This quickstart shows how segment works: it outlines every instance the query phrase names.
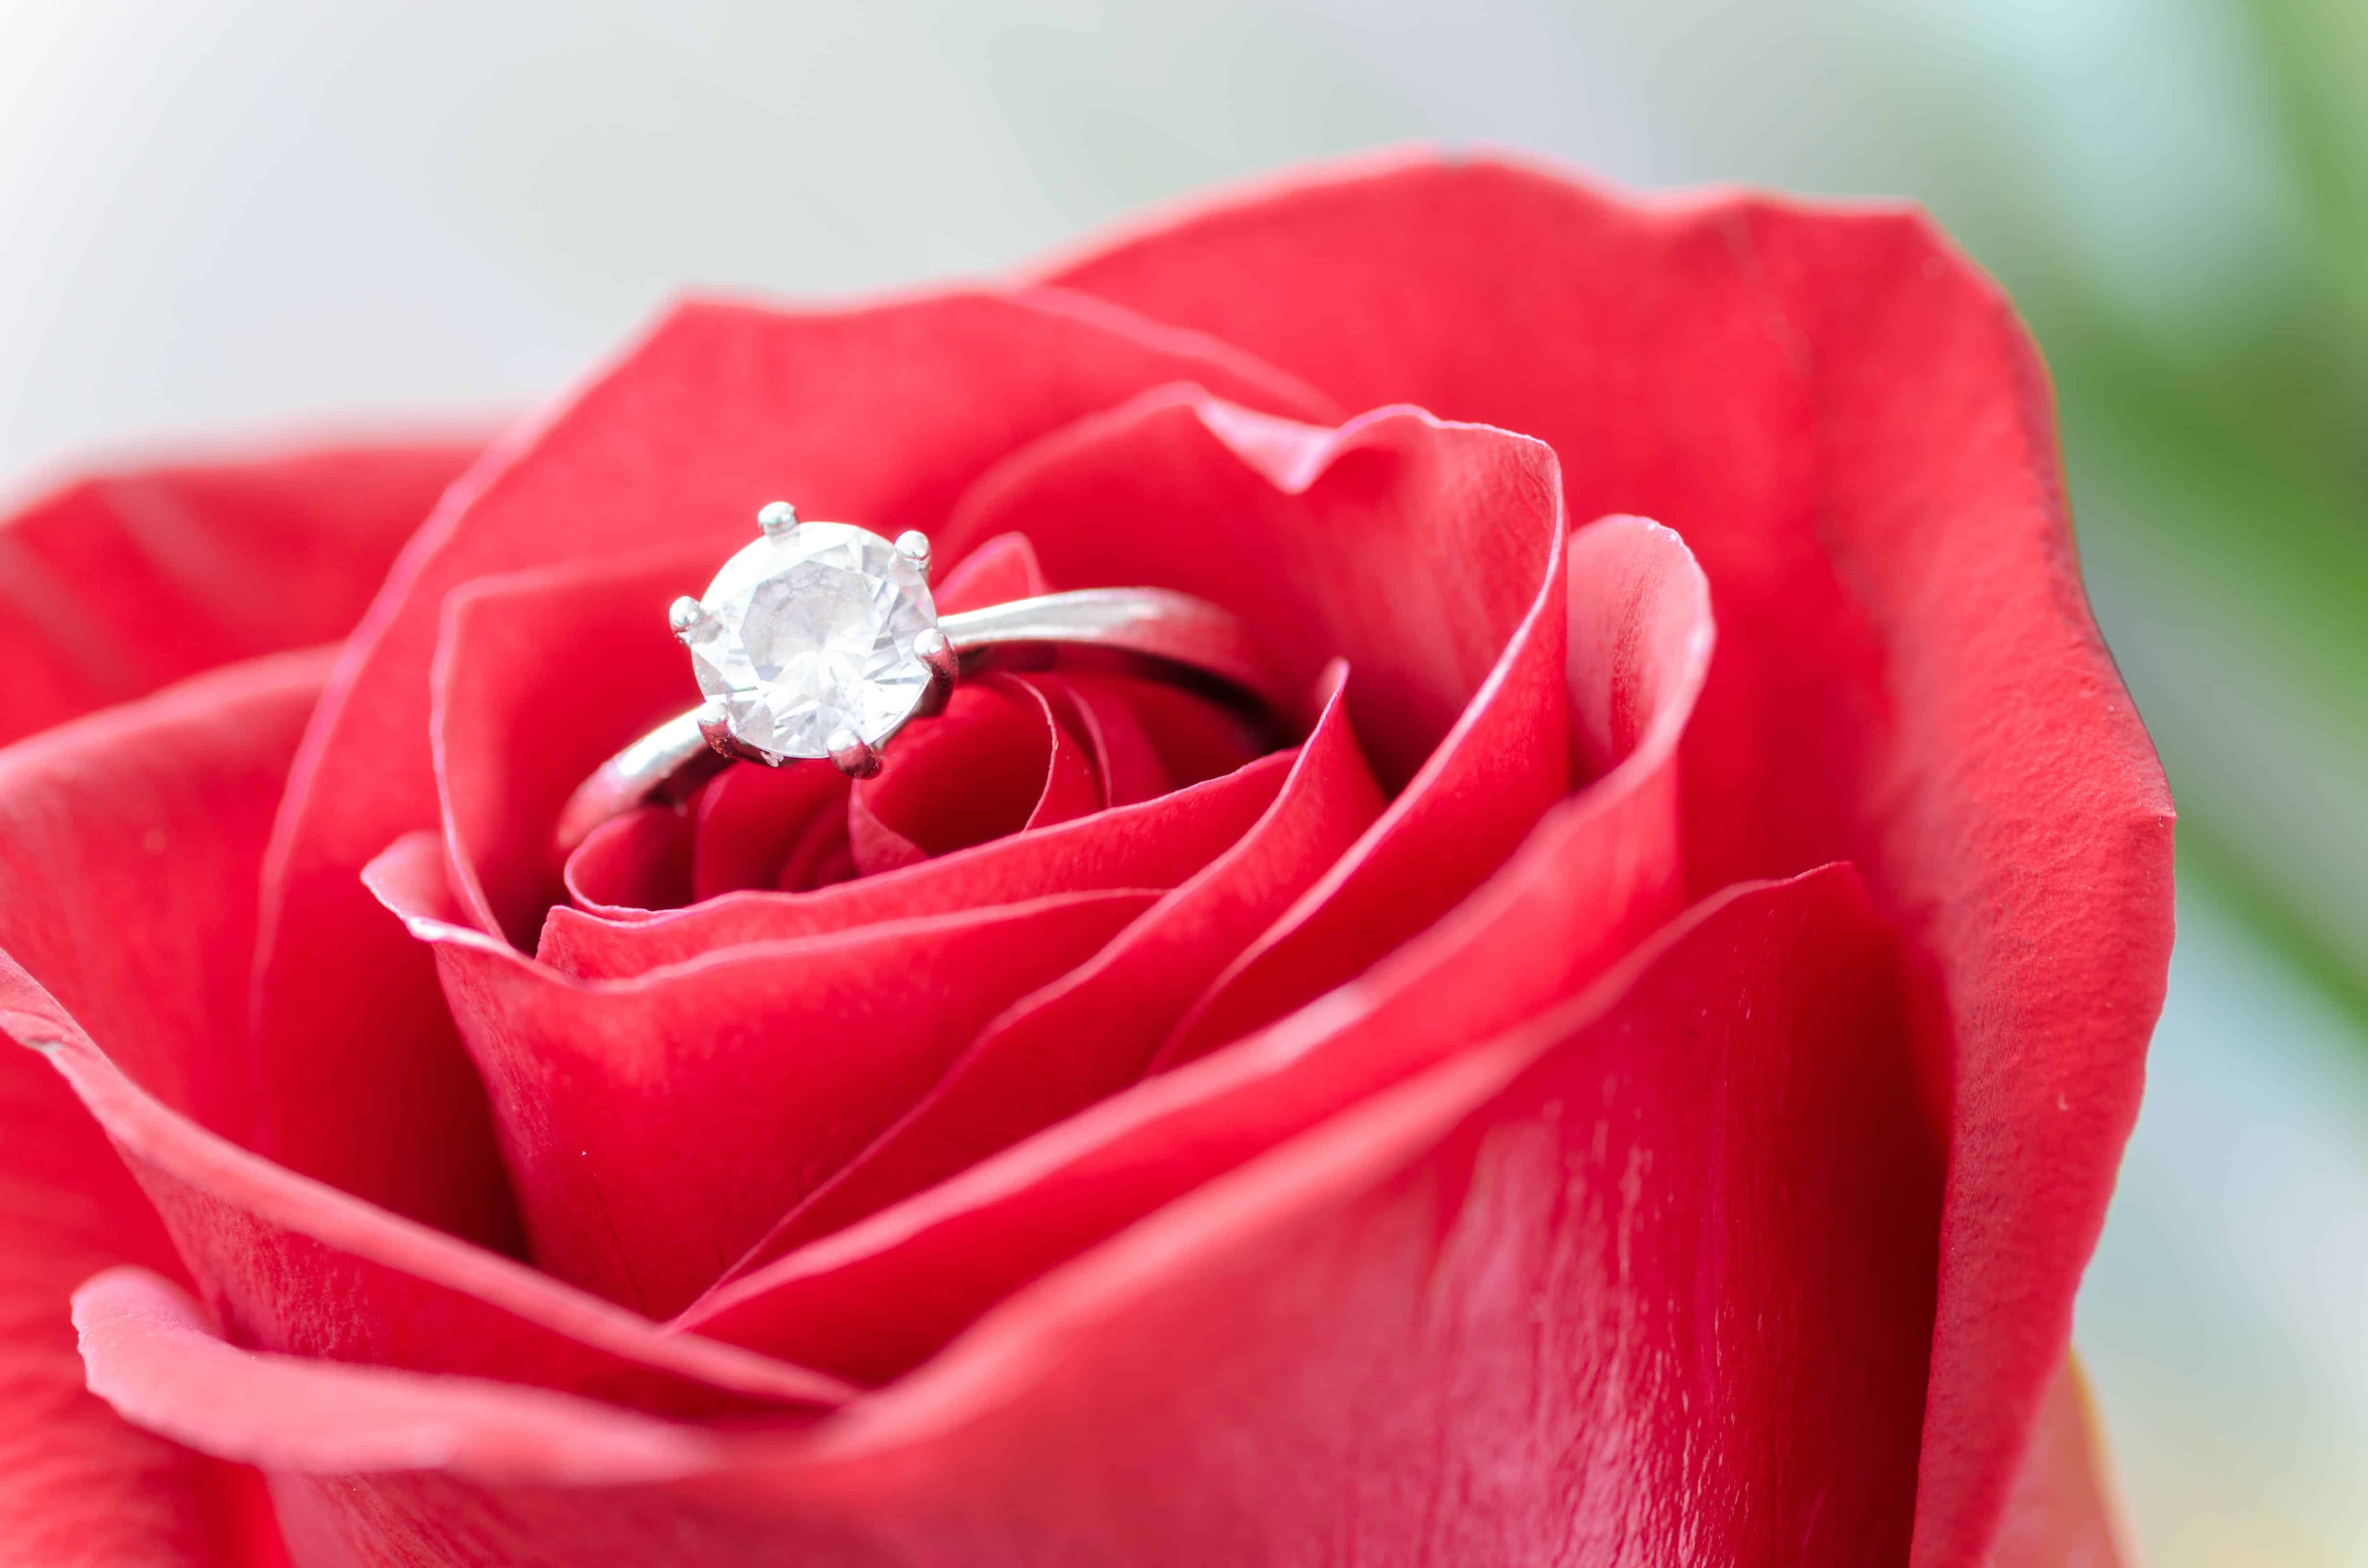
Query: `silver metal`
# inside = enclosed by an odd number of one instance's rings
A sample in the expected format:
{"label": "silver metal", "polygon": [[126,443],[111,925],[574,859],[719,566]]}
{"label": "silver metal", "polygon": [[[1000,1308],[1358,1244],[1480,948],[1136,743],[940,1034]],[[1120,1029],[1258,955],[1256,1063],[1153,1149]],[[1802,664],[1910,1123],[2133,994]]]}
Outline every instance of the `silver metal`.
{"label": "silver metal", "polygon": [[688,641],[707,619],[707,611],[700,600],[688,595],[675,599],[669,608],[669,625],[678,640]]}
{"label": "silver metal", "polygon": [[936,717],[945,710],[961,673],[960,657],[942,631],[934,627],[921,632],[914,641],[914,652],[931,671],[931,679],[912,716],[916,718]]}
{"label": "silver metal", "polygon": [[777,538],[794,528],[799,524],[799,517],[794,506],[785,501],[774,501],[759,508],[757,521],[761,531],[768,538]]}
{"label": "silver metal", "polygon": [[[1036,597],[947,615],[914,641],[915,651],[931,667],[932,680],[913,718],[939,712],[956,683],[991,669],[1030,670],[1062,666],[1094,666],[1154,676],[1198,687],[1271,728],[1289,705],[1289,696],[1271,676],[1246,626],[1229,611],[1191,596],[1162,588],[1095,588]],[[732,734],[720,701],[711,701],[652,730],[605,763],[577,789],[562,813],[553,840],[564,857],[604,821],[645,803],[679,804],[732,762],[746,760],[779,767],[788,760],[753,749]],[[832,762],[856,777],[869,777],[900,724],[867,745],[848,731],[832,736]]]}
{"label": "silver metal", "polygon": [[851,730],[843,728],[833,733],[828,738],[829,759],[839,770],[849,777],[860,779],[875,776],[882,766],[878,750],[864,741]]}
{"label": "silver metal", "polygon": [[929,575],[931,561],[930,544],[926,535],[916,530],[907,530],[898,536],[894,542],[894,548],[898,554],[913,564],[926,582]]}
{"label": "silver metal", "polygon": [[921,632],[913,642],[913,652],[938,676],[950,682],[959,677],[960,670],[960,658],[948,637],[941,628],[932,628]]}

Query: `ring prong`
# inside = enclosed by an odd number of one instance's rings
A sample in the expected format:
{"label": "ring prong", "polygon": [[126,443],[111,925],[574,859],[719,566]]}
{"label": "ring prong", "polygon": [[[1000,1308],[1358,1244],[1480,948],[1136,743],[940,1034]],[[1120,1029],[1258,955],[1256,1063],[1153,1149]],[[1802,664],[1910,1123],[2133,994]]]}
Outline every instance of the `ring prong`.
{"label": "ring prong", "polygon": [[959,676],[959,656],[941,630],[932,627],[922,631],[913,641],[914,652],[938,679],[950,683]]}
{"label": "ring prong", "polygon": [[727,758],[737,760],[743,754],[730,728],[725,706],[722,699],[708,699],[698,711],[697,727],[712,750]]}
{"label": "ring prong", "polygon": [[899,535],[894,544],[897,553],[915,567],[925,580],[928,577],[931,564],[931,549],[927,536],[918,530],[906,530]]}
{"label": "ring prong", "polygon": [[690,636],[706,620],[706,612],[700,600],[689,596],[676,597],[669,608],[668,618],[670,627],[677,639],[688,641]]}
{"label": "ring prong", "polygon": [[767,538],[780,539],[797,527],[799,519],[795,507],[786,501],[775,501],[766,505],[758,510],[757,520],[761,530]]}
{"label": "ring prong", "polygon": [[841,729],[833,733],[828,739],[830,759],[840,771],[851,778],[860,779],[872,777],[880,771],[882,764],[878,751],[850,730]]}

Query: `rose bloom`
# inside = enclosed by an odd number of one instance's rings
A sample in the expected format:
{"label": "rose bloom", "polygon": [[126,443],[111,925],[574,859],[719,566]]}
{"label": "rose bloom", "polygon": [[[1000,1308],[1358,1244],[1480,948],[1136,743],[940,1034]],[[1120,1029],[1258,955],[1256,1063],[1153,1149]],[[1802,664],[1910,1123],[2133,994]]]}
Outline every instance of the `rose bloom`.
{"label": "rose bloom", "polygon": [[[1195,205],[1005,283],[821,310],[694,300],[488,449],[387,444],[110,473],[61,488],[0,528],[0,1027],[24,1047],[0,1053],[0,1557],[37,1564],[2028,1564],[2112,1562],[2116,1527],[2066,1348],[2070,1311],[2135,1113],[2171,937],[2171,809],[2151,747],[2085,608],[2041,365],[2004,299],[1915,212],[1715,193],[1630,199],[1523,162],[1397,153]],[[1235,610],[1300,703],[1280,752],[1183,687],[1090,669],[982,677],[896,742],[880,776],[735,767],[687,805],[619,816],[558,864],[552,827],[572,789],[618,746],[698,699],[666,606],[703,584],[776,495],[814,517],[932,536],[943,609],[1086,585],[1164,585]]]}

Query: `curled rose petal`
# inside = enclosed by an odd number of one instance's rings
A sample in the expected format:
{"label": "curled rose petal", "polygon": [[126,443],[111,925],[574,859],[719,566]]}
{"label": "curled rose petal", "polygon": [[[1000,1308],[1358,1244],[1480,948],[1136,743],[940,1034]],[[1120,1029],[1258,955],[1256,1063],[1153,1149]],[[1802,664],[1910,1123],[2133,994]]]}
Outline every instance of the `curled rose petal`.
{"label": "curled rose petal", "polygon": [[1165,391],[1057,433],[1016,454],[979,482],[947,530],[951,542],[1024,528],[1051,576],[1065,583],[1162,583],[1228,606],[1258,631],[1281,672],[1304,679],[1334,654],[1350,664],[1349,719],[1393,801],[1371,829],[1212,983],[1179,1027],[1187,1054],[1235,1037],[1341,983],[1428,924],[1489,874],[1569,782],[1564,659],[1563,516],[1554,461],[1535,442],[1497,430],[1445,425],[1417,411],[1383,410],[1332,431],[1290,424],[1187,391]]}
{"label": "curled rose petal", "polygon": [[1019,1138],[1116,1092],[1142,1075],[1169,1026],[1234,952],[1317,879],[1377,818],[1384,804],[1349,729],[1341,692],[1348,672],[1336,665],[1326,684],[1335,692],[1270,806],[1239,840],[1159,901],[1088,961],[1014,1004],[987,1024],[927,1096],[778,1224],[740,1267],[753,1267],[954,1173]]}
{"label": "curled rose petal", "polygon": [[92,1392],[154,1431],[199,1439],[218,1454],[265,1467],[331,1473],[450,1468],[500,1481],[585,1487],[686,1473],[713,1466],[719,1446],[691,1427],[624,1413],[593,1402],[504,1382],[358,1368],[235,1348],[212,1335],[186,1294],[146,1270],[118,1267],[93,1278],[74,1297],[74,1320]]}
{"label": "curled rose petal", "polygon": [[[692,819],[691,899],[687,904],[651,905],[643,913],[700,904],[743,888],[794,891],[826,885],[854,873],[849,812],[853,783],[833,768],[732,768],[702,790]],[[543,947],[551,948],[553,935],[546,925]],[[632,918],[627,912],[597,911],[620,918]]]}
{"label": "curled rose petal", "polygon": [[331,640],[350,631],[402,545],[478,449],[479,443],[422,442],[321,448],[234,461],[169,465],[99,474],[60,487],[0,521],[0,744],[221,665]]}
{"label": "curled rose petal", "polygon": [[[653,911],[687,906],[696,899],[693,866],[700,824],[692,814],[660,804],[632,810],[596,826],[566,858],[561,872],[564,888],[575,906],[609,919],[631,920]],[[773,770],[738,769],[734,777],[823,783],[814,770]],[[780,814],[792,824],[803,823],[821,802],[814,800]]]}
{"label": "curled rose petal", "polygon": [[1493,420],[1553,443],[1575,512],[1630,510],[1667,520],[1700,554],[1721,606],[1724,647],[1687,748],[1687,859],[1695,890],[1848,857],[1909,940],[1920,1046],[1952,1131],[1916,1563],[1976,1561],[2066,1337],[2075,1282],[2093,1244],[2140,1091],[2144,1045],[2161,1002],[2170,937],[2170,804],[2150,746],[2088,614],[2070,539],[2044,370],[2005,298],[1913,210],[1820,209],[1726,193],[1632,201],[1539,165],[1412,151],[1225,199],[1064,264],[1058,280],[1242,345],[1353,405],[1411,398],[1448,417]]}
{"label": "curled rose petal", "polygon": [[780,1224],[742,1266],[750,1267],[929,1183],[1123,1086],[1143,1073],[1163,1031],[1231,953],[1325,870],[1378,815],[1383,802],[1347,728],[1338,670],[1326,683],[1336,693],[1272,804],[1240,840],[1171,892],[1087,964],[1015,1005],[982,1033],[925,1099]]}
{"label": "curled rose petal", "polygon": [[494,1378],[589,1395],[663,1414],[699,1415],[839,1403],[850,1392],[841,1381],[696,1339],[658,1334],[645,1319],[526,1267],[363,1203],[218,1140],[142,1092],[85,1040],[68,1034],[44,1050],[119,1152],[162,1217],[211,1313],[240,1342],[272,1351],[433,1373]]}
{"label": "curled rose petal", "polygon": [[565,892],[550,845],[562,807],[576,785],[619,747],[687,707],[682,655],[663,618],[669,599],[703,580],[705,556],[671,551],[621,561],[576,562],[476,580],[450,596],[431,681],[430,736],[452,889],[477,928],[531,949],[546,909]]}
{"label": "curled rose petal", "polygon": [[1012,1000],[1075,967],[1157,898],[1156,891],[1112,889],[895,921],[798,940],[746,944],[619,982],[575,982],[451,919],[431,834],[402,839],[369,872],[372,888],[434,951],[464,1040],[484,1073],[537,1260],[546,1270],[655,1316],[667,1315],[696,1296],[804,1195],[922,1094],[983,1023]]}
{"label": "curled rose petal", "polygon": [[856,785],[848,801],[850,845],[857,875],[871,875],[1018,833],[1037,831],[1097,812],[1103,804],[1099,778],[1084,742],[1061,722],[1042,689],[1019,677],[992,675],[962,683],[939,718],[916,721],[897,740],[880,776]]}
{"label": "curled rose petal", "polygon": [[[892,872],[803,892],[737,892],[687,908],[621,920],[597,918],[570,908],[554,908],[546,923],[539,959],[579,978],[621,978],[734,946],[846,930],[881,920],[938,914],[1100,888],[1173,888],[1237,840],[1271,801],[1292,764],[1293,752],[1266,756],[1232,773],[1163,796],[1025,835],[1008,836]],[[752,768],[732,773],[755,778],[837,777],[823,769],[788,770],[768,776]]]}
{"label": "curled rose petal", "polygon": [[[433,961],[358,883],[360,869],[404,832],[434,826],[439,814],[428,739],[429,674],[447,595],[476,578],[667,546],[709,546],[717,562],[747,536],[756,506],[787,494],[815,516],[853,517],[886,532],[934,525],[976,474],[1016,445],[1147,387],[1190,378],[1254,405],[1323,418],[1329,403],[1226,345],[1058,290],[954,292],[855,310],[790,312],[722,302],[684,305],[553,412],[508,437],[469,472],[416,538],[339,663],[291,778],[267,862],[253,1029],[261,1074],[260,1147],[276,1159],[404,1213],[465,1235],[485,1235],[474,1204],[496,1155],[472,1070],[438,994]],[[352,1117],[317,1114],[347,1097],[349,1084],[368,1084],[373,1104]],[[357,1013],[383,1025],[332,1052],[321,1049]]]}
{"label": "curled rose petal", "polygon": [[[78,1142],[57,1146],[89,1167],[109,1141],[121,1159],[92,1194],[120,1193],[125,1165],[154,1210],[129,1210],[58,1259],[185,1268],[213,1318],[243,1343],[268,1350],[431,1370],[494,1375],[681,1414],[831,1403],[845,1392],[836,1381],[705,1342],[658,1335],[646,1322],[514,1262],[402,1219],[268,1163],[235,1143],[252,1103],[242,1041],[244,948],[252,931],[255,877],[279,782],[326,669],[319,654],[290,654],[229,667],[0,751],[0,1030],[46,1054]],[[87,940],[134,919],[146,937],[140,942]],[[160,1216],[177,1264],[157,1255],[154,1218]]]}

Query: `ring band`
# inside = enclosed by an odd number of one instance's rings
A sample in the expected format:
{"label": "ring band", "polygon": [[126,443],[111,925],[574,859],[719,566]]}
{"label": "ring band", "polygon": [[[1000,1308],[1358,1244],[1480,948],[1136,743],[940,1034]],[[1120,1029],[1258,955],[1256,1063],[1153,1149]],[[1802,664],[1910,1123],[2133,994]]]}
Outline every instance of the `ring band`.
{"label": "ring band", "polygon": [[554,849],[563,858],[605,821],[648,803],[678,804],[736,760],[774,766],[825,758],[857,778],[878,771],[880,748],[909,719],[941,711],[956,682],[985,672],[1084,665],[1145,675],[1193,687],[1269,723],[1286,706],[1240,619],[1196,597],[1157,587],[1099,588],[1038,596],[938,617],[928,596],[928,543],[916,532],[890,542],[849,524],[800,523],[784,502],[760,511],[761,539],[728,562],[703,600],[677,599],[669,617],[709,700],[649,731],[601,765],[568,799],[554,832]]}

